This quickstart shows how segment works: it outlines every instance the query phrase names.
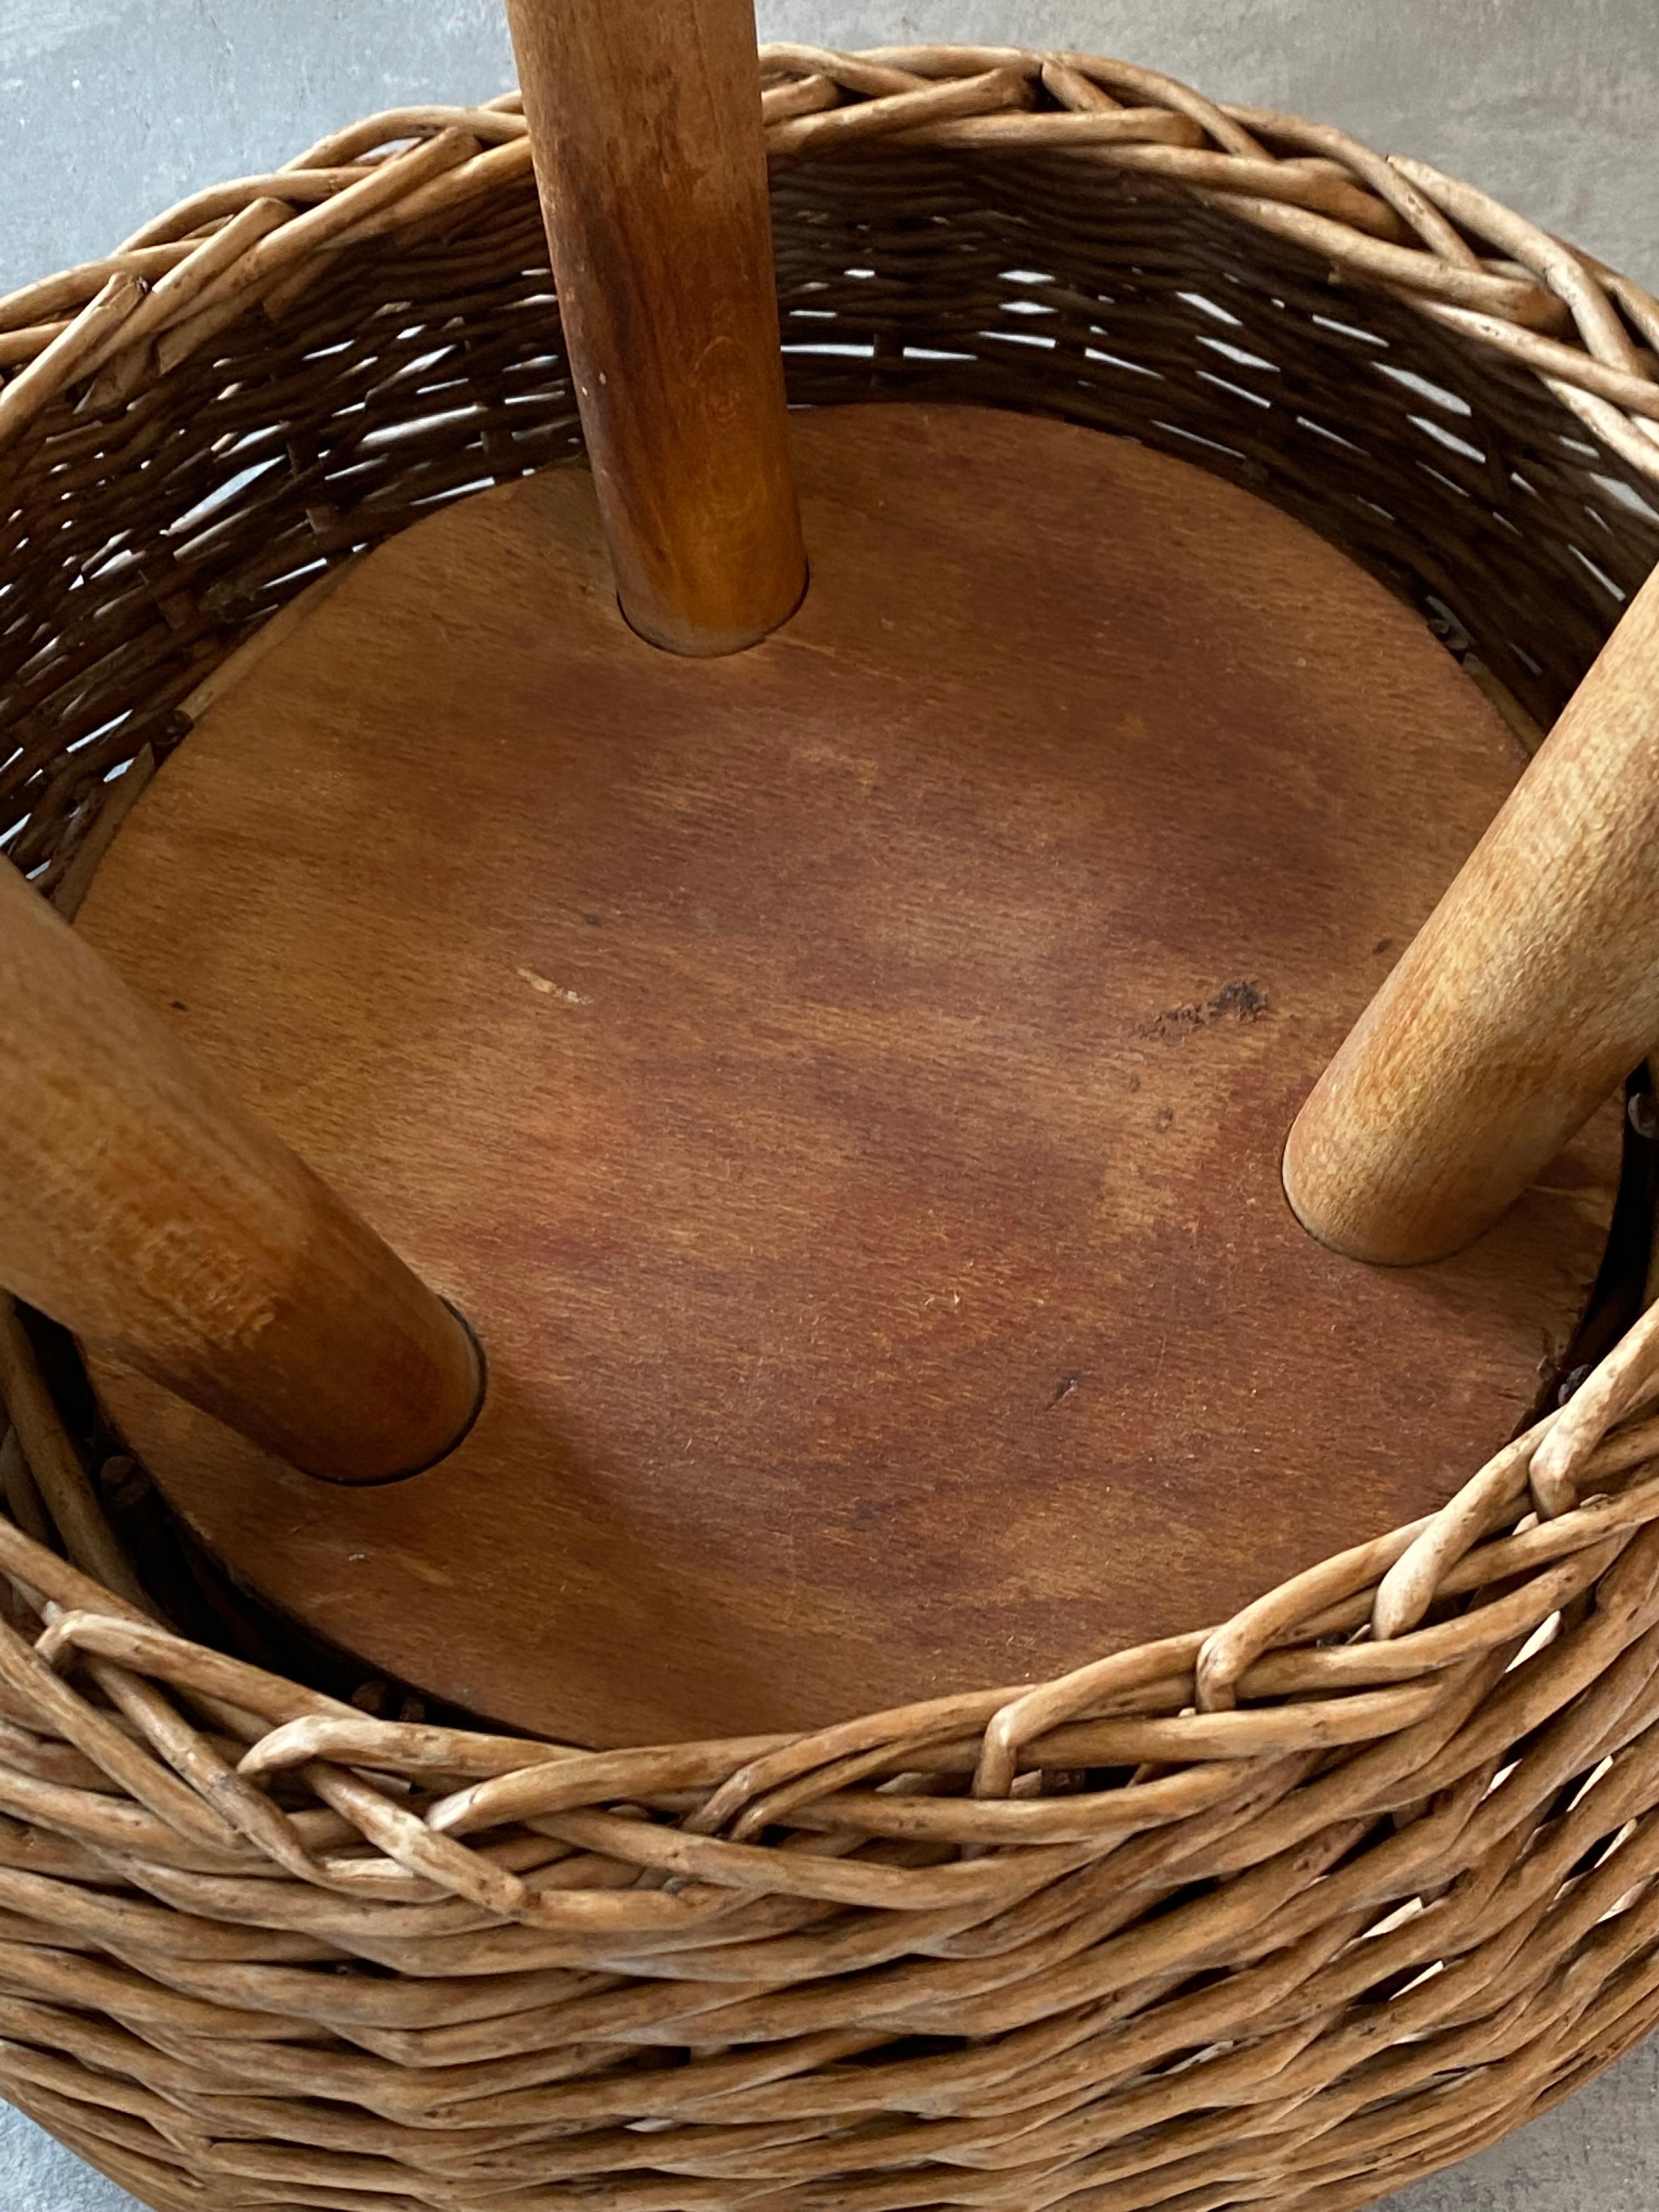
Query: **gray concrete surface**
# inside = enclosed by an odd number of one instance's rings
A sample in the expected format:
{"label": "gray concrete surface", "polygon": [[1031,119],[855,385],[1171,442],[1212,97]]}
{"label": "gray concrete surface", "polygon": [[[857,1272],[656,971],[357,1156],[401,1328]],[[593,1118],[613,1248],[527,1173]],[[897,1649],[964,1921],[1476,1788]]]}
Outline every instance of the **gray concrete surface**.
{"label": "gray concrete surface", "polygon": [[[1650,143],[1659,102],[1659,10],[1652,0],[759,0],[763,33],[852,46],[927,39],[1006,40],[1087,48],[1151,62],[1221,94],[1282,105],[1345,126],[1385,150],[1407,151],[1474,179],[1520,209],[1650,281],[1659,275],[1659,166]],[[486,96],[511,80],[500,0],[285,0],[258,8],[230,0],[0,0],[0,290],[105,249],[149,215],[197,186],[273,165],[344,118],[412,99]]]}
{"label": "gray concrete surface", "polygon": [[[760,0],[763,33],[851,46],[923,40],[1018,40],[1115,53],[1158,65],[1221,95],[1279,105],[1343,125],[1382,149],[1410,152],[1464,175],[1645,281],[1659,284],[1659,0]],[[496,0],[289,0],[258,7],[228,0],[0,0],[0,291],[103,251],[148,216],[198,186],[276,164],[325,131],[371,109],[417,100],[484,98],[511,82],[511,62]],[[1569,2106],[1463,2168],[1419,2185],[1394,2201],[1394,2212],[1645,2212],[1659,2203],[1659,2044],[1639,2052]],[[131,2201],[0,2108],[0,2212],[117,2212]]]}

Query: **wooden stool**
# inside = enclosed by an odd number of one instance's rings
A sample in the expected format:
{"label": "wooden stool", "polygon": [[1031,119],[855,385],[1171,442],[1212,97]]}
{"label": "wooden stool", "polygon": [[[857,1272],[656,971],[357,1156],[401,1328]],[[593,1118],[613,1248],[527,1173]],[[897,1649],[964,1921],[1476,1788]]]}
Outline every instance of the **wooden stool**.
{"label": "wooden stool", "polygon": [[1184,465],[1063,425],[957,410],[784,417],[746,9],[709,9],[702,72],[653,70],[650,9],[526,14],[520,56],[594,476],[571,468],[482,495],[416,526],[275,634],[138,805],[70,939],[16,884],[3,1006],[13,1066],[0,1278],[80,1332],[112,1415],[230,1571],[336,1644],[486,1715],[591,1743],[799,1727],[982,1680],[1014,1683],[1214,1618],[1344,1545],[1438,1504],[1551,1387],[1600,1259],[1616,1166],[1616,1117],[1583,1127],[1659,1026],[1627,896],[1650,858],[1653,774],[1631,705],[1650,679],[1652,600],[1638,601],[1541,762],[1504,804],[1522,759],[1483,696],[1378,585],[1279,513]]}
{"label": "wooden stool", "polygon": [[1613,1119],[1468,1253],[1428,1270],[1356,1269],[1303,1234],[1279,1189],[1278,1150],[1304,1095],[1504,797],[1523,758],[1489,705],[1407,611],[1300,525],[1188,465],[1063,424],[983,411],[869,408],[796,418],[793,449],[814,580],[793,619],[744,655],[689,660],[645,645],[617,612],[587,474],[562,469],[452,507],[379,550],[253,665],[161,771],[102,866],[82,927],[134,987],[479,1330],[491,1384],[477,1429],[438,1467],[409,1483],[327,1494],[137,1373],[95,1370],[113,1415],[207,1544],[261,1595],[375,1666],[487,1714],[584,1742],[804,1728],[981,1681],[1042,1678],[1116,1647],[1205,1624],[1383,1523],[1425,1512],[1526,1417],[1564,1348],[1599,1257],[1618,1156]]}

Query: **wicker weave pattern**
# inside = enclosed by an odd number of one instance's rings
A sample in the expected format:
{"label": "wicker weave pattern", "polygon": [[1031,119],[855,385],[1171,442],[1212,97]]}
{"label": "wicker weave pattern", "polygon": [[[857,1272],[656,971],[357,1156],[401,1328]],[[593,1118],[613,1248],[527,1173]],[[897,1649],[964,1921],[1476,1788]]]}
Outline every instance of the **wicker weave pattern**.
{"label": "wicker weave pattern", "polygon": [[[1482,2145],[1610,2060],[1659,2020],[1659,1321],[1650,1316],[1561,1410],[1484,1468],[1439,1516],[1322,1565],[1220,1627],[1111,1657],[1055,1683],[985,1689],[795,1739],[593,1753],[382,1719],[172,1633],[153,1616],[14,1314],[0,1311],[0,1382],[12,1424],[0,1473],[0,2090],[155,2204],[238,2212],[523,2212],[575,2200],[608,2212],[898,2212],[932,2206],[1342,2212]],[[1461,629],[1538,718],[1552,714],[1655,557],[1659,306],[1463,186],[1291,118],[1218,107],[1152,74],[1078,58],[928,49],[854,58],[772,48],[767,58],[781,282],[793,391],[809,401],[910,393],[1046,409],[1168,445],[1287,504]],[[3,813],[16,852],[68,905],[139,778],[102,779],[179,741],[257,631],[301,589],[441,499],[562,457],[578,441],[521,132],[513,101],[380,117],[150,223],[118,254],[0,305],[0,389]]]}
{"label": "wicker weave pattern", "polygon": [[[1553,716],[1659,547],[1650,492],[1659,462],[1658,304],[1470,190],[1293,118],[1222,109],[1170,81],[1112,62],[947,48],[854,58],[767,49],[779,269],[793,395],[808,402],[909,395],[1038,408],[1170,447],[1279,501],[1419,601],[1431,592],[1535,720]],[[218,663],[321,569],[406,525],[431,501],[568,455],[580,443],[516,95],[486,108],[399,110],[337,133],[275,173],[213,188],[144,226],[115,254],[0,301],[3,617],[0,621],[0,830],[24,865],[65,866],[101,803],[102,778],[139,750],[175,742]]]}
{"label": "wicker weave pattern", "polygon": [[[1300,243],[1344,274],[1392,290],[1471,341],[1531,367],[1598,435],[1650,477],[1659,478],[1659,387],[1650,349],[1659,339],[1659,302],[1638,285],[1536,228],[1476,190],[1411,160],[1384,161],[1342,132],[1272,111],[1218,105],[1159,73],[1098,58],[1012,49],[902,48],[855,56],[780,44],[762,49],[769,154],[776,167],[858,144],[1080,153],[1126,175],[1174,181],[1272,234]],[[456,216],[528,173],[531,155],[517,94],[472,110],[411,108],[376,116],[323,140],[274,173],[210,188],[144,226],[107,258],[27,288],[0,304],[0,366],[19,366],[0,403],[0,441],[15,436],[58,392],[94,380],[94,404],[129,396],[153,375],[176,368],[257,301],[278,319],[347,246]]]}

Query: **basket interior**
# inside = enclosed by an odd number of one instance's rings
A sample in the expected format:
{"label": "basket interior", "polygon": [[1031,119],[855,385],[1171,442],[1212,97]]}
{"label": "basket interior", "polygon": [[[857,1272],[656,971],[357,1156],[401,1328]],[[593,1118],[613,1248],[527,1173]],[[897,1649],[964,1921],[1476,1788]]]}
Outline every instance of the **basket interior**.
{"label": "basket interior", "polygon": [[[1659,520],[1639,477],[1522,367],[1475,349],[1379,289],[1354,286],[1308,252],[1180,191],[1048,153],[851,149],[784,170],[775,185],[775,233],[789,392],[799,405],[899,398],[967,401],[1049,413],[1164,447],[1282,505],[1419,605],[1547,727],[1659,552]],[[344,250],[276,317],[258,307],[112,416],[80,414],[61,401],[16,459],[0,547],[0,718],[11,753],[0,774],[0,836],[20,866],[60,870],[96,810],[101,782],[146,743],[162,751],[184,734],[179,708],[229,649],[330,564],[392,533],[437,502],[574,456],[581,444],[535,198],[527,181],[443,235],[380,238]]]}

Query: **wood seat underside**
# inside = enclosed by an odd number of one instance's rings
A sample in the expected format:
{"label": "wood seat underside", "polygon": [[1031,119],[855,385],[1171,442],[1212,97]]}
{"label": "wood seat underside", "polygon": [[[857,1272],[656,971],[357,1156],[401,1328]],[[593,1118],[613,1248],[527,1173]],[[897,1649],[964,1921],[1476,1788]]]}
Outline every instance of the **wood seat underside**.
{"label": "wood seat underside", "polygon": [[808,1726],[949,1689],[1039,1678],[1138,1640],[1218,1620],[1299,1568],[1440,1504],[1523,1419],[1575,1323],[1601,1255],[1617,1167],[1616,1112],[1602,1117],[1492,1231],[1455,1261],[1397,1273],[1346,1263],[1305,1237],[1282,1199],[1278,1155],[1300,1100],[1510,787],[1523,757],[1489,705],[1406,606],[1303,526],[1189,465],[1074,427],[1000,413],[878,406],[793,418],[812,585],[784,629],[732,659],[677,660],[636,639],[617,615],[586,471],[565,467],[449,506],[366,557],[223,693],[145,794],[103,864],[79,923],[122,971],[480,1330],[491,1389],[474,1434],[437,1469],[383,1489],[334,1490],[276,1465],[141,1377],[99,1363],[104,1399],[175,1505],[236,1577],[323,1637],[453,1703],[569,1741],[615,1743]]}

